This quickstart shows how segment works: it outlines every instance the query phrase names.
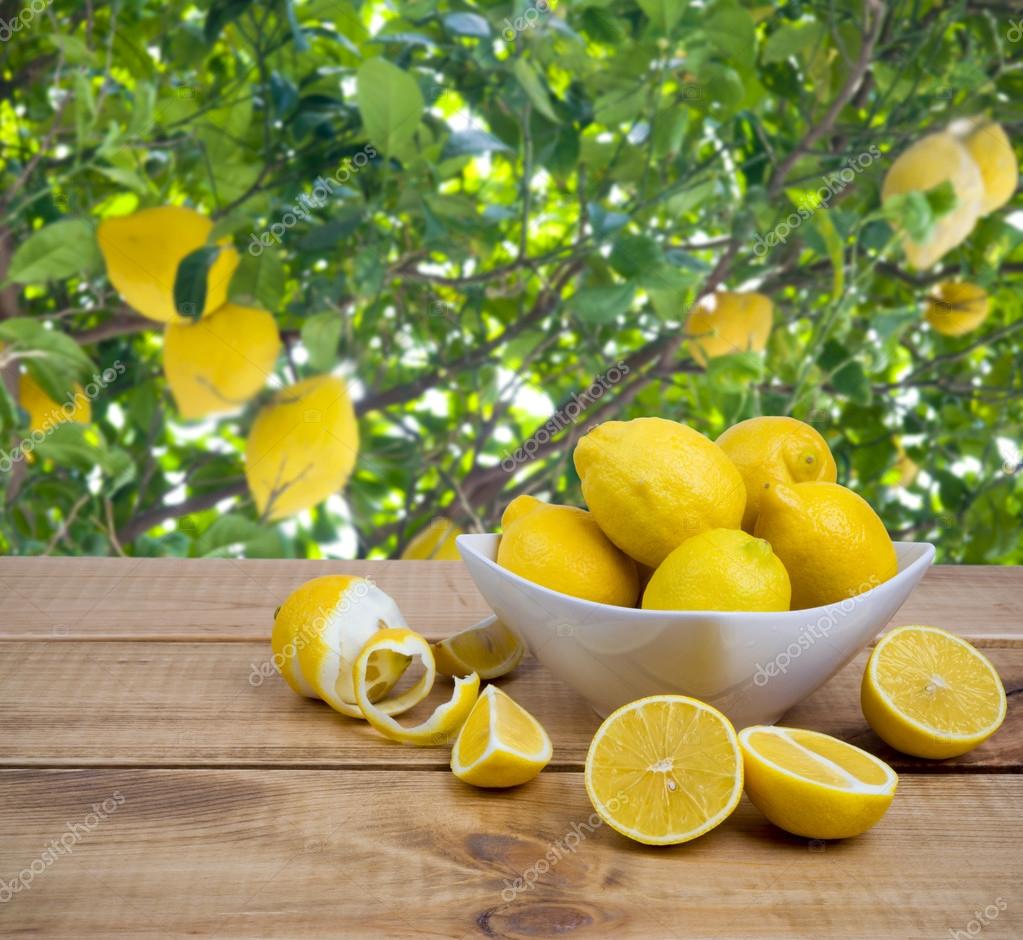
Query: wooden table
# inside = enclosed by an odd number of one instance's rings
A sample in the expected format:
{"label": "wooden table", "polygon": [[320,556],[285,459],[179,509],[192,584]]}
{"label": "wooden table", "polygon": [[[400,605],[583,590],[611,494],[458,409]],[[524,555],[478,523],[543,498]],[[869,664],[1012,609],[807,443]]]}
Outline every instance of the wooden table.
{"label": "wooden table", "polygon": [[538,779],[515,791],[486,793],[461,784],[448,771],[446,750],[409,748],[390,743],[365,726],[292,694],[268,668],[271,613],[292,588],[318,573],[365,573],[396,598],[413,626],[433,638],[471,624],[487,611],[460,563],[95,559],[0,559],[0,902],[0,937],[324,937],[835,938],[1023,937],[1023,568],[934,568],[892,623],[931,623],[957,630],[986,649],[1009,691],[1009,717],[995,738],[960,760],[931,764],[895,755],[870,733],[859,711],[857,691],[865,654],[787,717],[787,723],[834,733],[890,760],[902,774],[897,798],[881,825],[859,839],[826,844],[788,836],[767,823],[745,799],[727,823],[692,844],[658,849],[633,844],[602,825],[586,831],[591,814],[579,771],[598,718],[532,658],[501,684],[546,725],[555,745],[554,761]]}

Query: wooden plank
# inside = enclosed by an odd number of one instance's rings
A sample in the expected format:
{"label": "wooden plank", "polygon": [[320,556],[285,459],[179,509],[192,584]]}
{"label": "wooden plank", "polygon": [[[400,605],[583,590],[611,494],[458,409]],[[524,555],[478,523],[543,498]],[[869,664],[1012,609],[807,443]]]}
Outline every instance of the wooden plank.
{"label": "wooden plank", "polygon": [[[449,774],[411,772],[93,770],[0,772],[0,877],[21,889],[0,906],[0,931],[6,937],[262,937],[513,938],[571,936],[582,938],[786,938],[929,938],[977,934],[971,922],[982,915],[984,940],[1014,940],[1023,934],[1023,853],[1023,778],[1000,775],[904,778],[891,810],[876,828],[860,838],[837,843],[809,842],[774,830],[746,800],[719,829],[687,845],[659,849],[629,842],[593,818],[579,773],[546,774],[519,790],[483,792],[462,785]],[[18,874],[35,860],[37,871],[22,888]],[[70,831],[75,836],[66,853],[59,840]]]}
{"label": "wooden plank", "polygon": [[[0,765],[11,766],[215,766],[374,767],[413,766],[443,769],[447,764],[446,750],[410,748],[388,742],[363,723],[339,716],[322,703],[296,697],[272,670],[267,643],[96,641],[67,640],[58,642],[10,641],[0,645]],[[954,769],[1023,771],[1023,649],[987,649],[1009,692],[1010,712],[1003,728],[980,748],[953,762],[921,762],[889,751],[869,730],[859,708],[859,686],[867,655],[866,651],[784,719],[786,723],[837,734],[883,756],[899,768],[947,772]],[[533,659],[528,657],[512,675],[500,680],[502,687],[541,721],[552,735],[555,768],[579,769],[599,719],[579,697]],[[414,720],[425,711],[417,709],[410,717]]]}
{"label": "wooden plank", "polygon": [[[0,623],[0,638],[109,637],[152,637],[206,639],[259,639],[267,635],[274,610],[293,589],[310,578],[331,573],[367,575],[396,599],[412,626],[432,637],[449,634],[478,621],[489,612],[461,562],[331,561],[199,559],[0,558],[0,595],[5,601]],[[947,566],[932,568],[892,623],[931,623],[971,637],[1023,637],[1023,567]]]}

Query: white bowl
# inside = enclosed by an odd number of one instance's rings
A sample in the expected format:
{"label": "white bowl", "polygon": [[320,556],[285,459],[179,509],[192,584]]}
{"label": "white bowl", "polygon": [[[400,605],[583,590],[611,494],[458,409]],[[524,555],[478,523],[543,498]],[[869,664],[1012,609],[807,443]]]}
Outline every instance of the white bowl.
{"label": "white bowl", "polygon": [[525,641],[535,656],[557,676],[582,695],[602,717],[625,703],[653,694],[676,693],[694,696],[722,710],[737,727],[775,723],[785,712],[824,683],[884,628],[932,563],[936,549],[929,543],[895,543],[899,570],[893,578],[853,598],[827,606],[787,612],[669,612],[616,607],[575,598],[529,582],[495,563],[500,535],[459,535],[456,544],[478,589],[499,618]]}

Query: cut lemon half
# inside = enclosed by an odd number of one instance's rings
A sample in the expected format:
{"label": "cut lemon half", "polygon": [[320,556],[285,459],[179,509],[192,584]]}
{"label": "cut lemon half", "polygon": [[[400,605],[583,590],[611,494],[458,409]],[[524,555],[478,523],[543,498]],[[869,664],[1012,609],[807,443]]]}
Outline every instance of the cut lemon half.
{"label": "cut lemon half", "polygon": [[484,680],[493,679],[511,672],[520,663],[525,651],[524,645],[512,631],[495,616],[490,616],[479,623],[433,645],[437,670],[444,675],[461,676],[475,672]]}
{"label": "cut lemon half", "polygon": [[[479,676],[475,673],[454,679],[454,690],[450,700],[437,707],[427,720],[407,729],[389,716],[405,711],[424,697],[432,688],[436,674],[436,666],[429,642],[422,636],[408,629],[389,629],[379,630],[364,645],[353,667],[353,683],[357,702],[369,724],[386,737],[402,743],[424,746],[435,746],[448,743],[457,734],[476,702],[479,692]],[[418,656],[423,663],[424,673],[415,685],[395,696],[374,704],[370,696],[373,658],[383,652],[409,658]]]}
{"label": "cut lemon half", "polygon": [[1004,687],[998,673],[988,659],[962,638],[939,628],[927,626],[904,626],[892,630],[879,641],[868,662],[861,686],[861,706],[868,723],[884,741],[897,750],[918,757],[940,759],[960,755],[976,747],[993,734],[1005,719],[1007,705]]}
{"label": "cut lemon half", "polygon": [[585,787],[595,810],[606,823],[620,833],[641,843],[661,845],[690,841],[716,827],[733,812],[742,794],[743,764],[734,729],[728,719],[716,709],[695,699],[677,695],[657,695],[635,701],[616,710],[603,722],[591,742],[585,762]]}
{"label": "cut lemon half", "polygon": [[467,783],[481,787],[508,787],[520,785],[536,777],[552,758],[552,744],[545,730],[535,718],[495,685],[489,685],[484,689],[458,734],[451,754],[451,768],[455,776]]}
{"label": "cut lemon half", "polygon": [[[275,664],[288,685],[299,695],[321,699],[341,714],[362,719],[362,712],[357,705],[352,682],[352,666],[366,640],[381,628],[408,626],[392,598],[367,579],[351,576],[323,576],[308,581],[295,590],[276,611],[271,639]],[[375,661],[369,680],[369,697],[373,700],[381,698],[399,681],[410,661],[406,656],[387,655]]]}
{"label": "cut lemon half", "polygon": [[887,810],[895,794],[898,778],[890,766],[867,752],[833,737],[817,732],[773,726],[752,726],[740,732],[739,739],[745,766],[745,790],[751,801],[772,823],[790,833],[812,839],[837,839],[859,835],[877,823]]}

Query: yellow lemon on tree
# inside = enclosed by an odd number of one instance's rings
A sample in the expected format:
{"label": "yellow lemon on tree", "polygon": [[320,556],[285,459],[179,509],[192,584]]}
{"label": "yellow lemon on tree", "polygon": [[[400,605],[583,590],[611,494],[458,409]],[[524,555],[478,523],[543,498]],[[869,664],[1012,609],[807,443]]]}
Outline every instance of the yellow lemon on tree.
{"label": "yellow lemon on tree", "polygon": [[574,453],[574,464],[580,478],[584,499],[602,531],[621,549],[642,564],[656,568],[670,552],[688,538],[710,528],[740,528],[747,493],[739,471],[721,448],[687,425],[656,417],[644,417],[625,422],[611,421],[597,426],[579,441]]}
{"label": "yellow lemon on tree", "polygon": [[642,605],[644,609],[671,610],[788,611],[791,598],[791,587],[788,573],[767,542],[736,529],[711,529],[690,538],[670,553],[654,573],[643,594]]}
{"label": "yellow lemon on tree", "polygon": [[966,239],[974,227],[984,201],[984,185],[980,170],[968,151],[954,134],[941,132],[923,137],[901,154],[890,167],[882,186],[882,202],[900,194],[928,191],[946,182],[951,183],[957,198],[957,206],[935,224],[928,240],[922,243],[915,242],[906,232],[901,239],[908,262],[916,269],[930,268],[946,253]]}
{"label": "yellow lemon on tree", "polygon": [[788,571],[792,586],[792,609],[802,609],[834,603],[863,593],[885,582],[897,573],[897,559],[893,544],[880,518],[862,497],[839,484],[827,482],[810,482],[791,484],[772,482],[765,487],[755,531],[756,536],[767,540]]}
{"label": "yellow lemon on tree", "polygon": [[690,339],[691,354],[699,364],[705,366],[709,358],[751,350],[761,353],[767,344],[773,320],[773,304],[767,296],[754,292],[737,292],[721,291],[703,298],[689,314],[685,330]]}
{"label": "yellow lemon on tree", "polygon": [[164,371],[182,417],[192,419],[238,408],[258,392],[271,374],[281,346],[279,333],[273,315],[263,310],[228,303],[208,316],[192,322],[171,323],[166,328],[163,353]]}
{"label": "yellow lemon on tree", "polygon": [[259,412],[249,434],[245,456],[245,472],[250,491],[261,514],[274,521],[312,507],[343,488],[354,467],[358,450],[358,428],[354,410],[343,379],[327,375],[307,379],[281,390],[270,403]]}
{"label": "yellow lemon on tree", "polygon": [[[276,611],[271,638],[275,666],[292,689],[299,695],[321,699],[338,711],[351,717],[362,717],[353,685],[353,670],[355,661],[366,642],[378,631],[387,627],[407,628],[406,621],[392,598],[367,579],[351,576],[329,575],[312,579],[294,590]],[[387,693],[401,677],[411,660],[406,656],[383,654],[375,660],[369,679],[368,695],[374,702]]]}
{"label": "yellow lemon on tree", "polygon": [[772,480],[789,483],[816,481],[836,482],[837,476],[836,464],[825,439],[809,424],[790,417],[780,416],[765,416],[746,420],[733,426],[720,435],[716,441],[740,471],[746,487],[746,504],[741,527],[748,532],[753,532],[764,485]]}
{"label": "yellow lemon on tree", "polygon": [[980,210],[982,216],[987,215],[1006,204],[1015,192],[1019,176],[1019,163],[1010,141],[1001,125],[983,118],[976,118],[954,123],[949,129],[957,134],[978,167],[983,181],[984,194]]}
{"label": "yellow lemon on tree", "polygon": [[935,330],[943,335],[956,337],[966,334],[981,325],[989,313],[989,298],[983,288],[967,282],[945,281],[939,284],[927,301],[925,312],[926,319]]}
{"label": "yellow lemon on tree", "polygon": [[1007,711],[1006,691],[996,670],[987,657],[963,639],[937,627],[911,625],[899,627],[882,637],[870,657],[861,684],[861,707],[872,729],[889,745],[904,753],[924,758],[943,759],[961,755],[981,744],[1001,726]]}
{"label": "yellow lemon on tree", "polygon": [[527,580],[556,591],[600,603],[630,607],[635,604],[638,593],[638,583],[635,563],[606,537],[591,514],[575,507],[547,504],[531,496],[516,497],[507,507],[502,518],[503,533],[498,548],[497,563]]}
{"label": "yellow lemon on tree", "polygon": [[438,517],[434,519],[409,542],[401,554],[401,558],[405,560],[461,560],[455,542],[456,538],[464,531],[448,519]]}
{"label": "yellow lemon on tree", "polygon": [[[174,286],[179,264],[188,254],[206,245],[213,226],[212,221],[193,209],[176,206],[164,206],[139,211],[130,215],[104,219],[98,227],[98,240],[110,280],[127,304],[147,318],[161,322],[177,322],[183,319],[177,312],[174,301]],[[218,256],[209,269],[204,310],[196,315],[204,315],[222,306],[226,302],[229,283],[239,261],[238,253],[225,238]]]}
{"label": "yellow lemon on tree", "polygon": [[75,422],[86,424],[91,423],[91,403],[80,384],[75,383],[72,395],[68,397],[66,403],[60,404],[52,399],[29,373],[23,372],[19,377],[18,401],[22,408],[28,413],[30,421],[29,427],[32,432],[47,432],[57,425],[67,422]]}

